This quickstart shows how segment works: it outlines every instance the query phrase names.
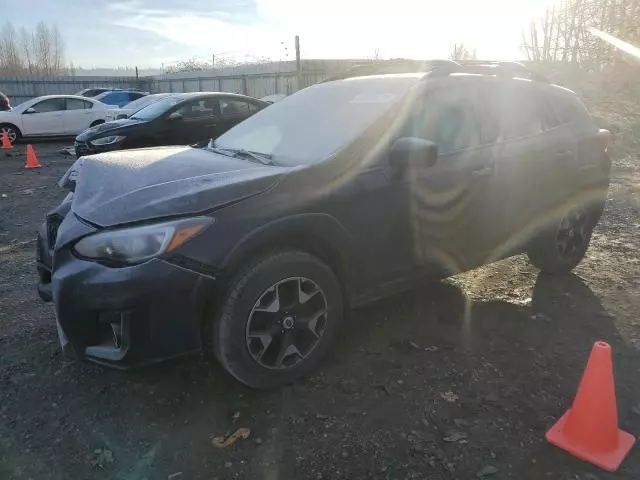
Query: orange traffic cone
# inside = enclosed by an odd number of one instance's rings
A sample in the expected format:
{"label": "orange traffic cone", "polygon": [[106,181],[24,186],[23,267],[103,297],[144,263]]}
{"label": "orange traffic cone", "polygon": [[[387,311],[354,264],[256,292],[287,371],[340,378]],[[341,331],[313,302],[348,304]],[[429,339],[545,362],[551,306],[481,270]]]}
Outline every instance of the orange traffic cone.
{"label": "orange traffic cone", "polygon": [[35,152],[31,144],[27,144],[27,160],[25,166],[26,169],[40,168],[41,166],[38,160]]}
{"label": "orange traffic cone", "polygon": [[594,345],[572,406],[546,434],[547,441],[567,451],[573,455],[608,471],[613,472],[617,470],[622,461],[635,443],[635,438],[630,434],[618,429],[617,409],[612,365],[611,348],[606,342],[598,341]]}
{"label": "orange traffic cone", "polygon": [[12,149],[13,147],[13,145],[11,143],[7,132],[6,131],[2,133],[2,149]]}

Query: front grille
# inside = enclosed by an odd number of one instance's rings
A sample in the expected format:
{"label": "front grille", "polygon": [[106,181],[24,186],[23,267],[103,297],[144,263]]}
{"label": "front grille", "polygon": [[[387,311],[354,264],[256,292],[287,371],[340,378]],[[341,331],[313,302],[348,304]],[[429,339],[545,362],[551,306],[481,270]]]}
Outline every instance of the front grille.
{"label": "front grille", "polygon": [[63,220],[63,217],[57,214],[54,214],[47,217],[47,241],[48,247],[51,251],[55,246],[59,227]]}

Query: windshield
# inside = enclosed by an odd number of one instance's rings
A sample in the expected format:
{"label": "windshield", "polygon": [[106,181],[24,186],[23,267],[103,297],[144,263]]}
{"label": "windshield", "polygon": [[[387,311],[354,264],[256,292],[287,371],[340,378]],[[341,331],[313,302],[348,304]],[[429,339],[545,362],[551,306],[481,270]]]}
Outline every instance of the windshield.
{"label": "windshield", "polygon": [[265,109],[236,126],[215,140],[215,148],[239,149],[271,155],[275,163],[281,165],[294,165],[311,164],[324,159],[347,145],[376,120],[408,90],[417,80],[415,76],[399,76],[392,81],[373,77],[321,84],[307,88]]}
{"label": "windshield", "polygon": [[164,113],[177,103],[181,101],[181,97],[169,97],[153,103],[141,109],[134,114],[130,118],[142,120],[152,120],[156,118]]}

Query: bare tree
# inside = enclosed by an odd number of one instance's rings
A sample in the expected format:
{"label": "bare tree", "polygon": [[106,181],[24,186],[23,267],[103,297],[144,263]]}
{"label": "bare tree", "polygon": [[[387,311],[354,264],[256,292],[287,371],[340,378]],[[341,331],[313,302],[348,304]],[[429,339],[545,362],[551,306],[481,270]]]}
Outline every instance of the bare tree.
{"label": "bare tree", "polygon": [[19,35],[19,42],[20,48],[24,62],[29,74],[34,74],[33,67],[34,67],[33,62],[32,52],[31,45],[31,34],[25,27],[21,27]]}
{"label": "bare tree", "polygon": [[49,35],[51,46],[51,75],[64,69],[65,57],[65,45],[64,40],[57,26],[58,25],[52,25],[49,29]]}
{"label": "bare tree", "polygon": [[637,44],[640,40],[640,30],[637,26],[637,19],[640,14],[640,0],[563,0],[553,8],[549,9],[541,19],[531,22],[528,31],[523,32],[523,50],[529,60],[535,61],[589,64],[601,68],[606,65],[616,63],[620,57],[613,54],[612,47],[590,34],[589,29],[594,27],[632,44]]}
{"label": "bare tree", "polygon": [[2,28],[0,32],[0,71],[4,71],[8,74],[17,75],[21,73],[23,69],[23,62],[19,52],[17,33],[12,24],[6,23]]}
{"label": "bare tree", "polygon": [[63,38],[57,26],[49,26],[41,21],[36,27],[35,31],[31,32],[23,27],[18,32],[9,22],[0,29],[0,74],[10,75],[31,74],[58,75],[66,72],[65,63],[65,46]]}

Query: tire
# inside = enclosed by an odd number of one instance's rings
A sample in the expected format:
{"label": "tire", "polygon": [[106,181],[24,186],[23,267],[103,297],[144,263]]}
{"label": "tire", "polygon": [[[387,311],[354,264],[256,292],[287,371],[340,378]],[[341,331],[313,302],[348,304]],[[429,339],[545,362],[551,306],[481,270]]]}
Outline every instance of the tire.
{"label": "tire", "polygon": [[91,128],[104,123],[106,122],[103,120],[97,120],[91,123],[89,128]]}
{"label": "tire", "polygon": [[[301,251],[280,251],[264,256],[246,265],[231,281],[226,295],[213,319],[212,331],[213,353],[225,369],[240,382],[255,388],[271,388],[285,385],[309,373],[326,354],[342,321],[343,313],[343,301],[340,283],[331,269],[316,257]],[[291,341],[296,352],[289,346],[284,348]],[[262,336],[257,333],[271,332]]]}
{"label": "tire", "polygon": [[577,207],[569,211],[559,220],[539,234],[527,251],[528,258],[533,265],[545,273],[558,274],[568,273],[576,267],[583,259],[589,246],[593,230],[599,219],[604,201],[601,206],[593,207]]}
{"label": "tire", "polygon": [[6,124],[0,124],[0,139],[5,131],[8,133],[10,142],[14,144],[19,141],[22,136],[21,132],[17,127],[12,124],[4,123]]}

